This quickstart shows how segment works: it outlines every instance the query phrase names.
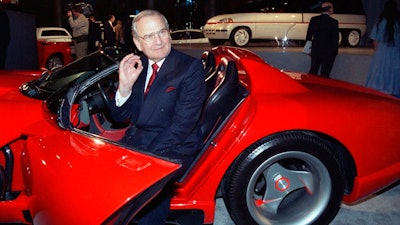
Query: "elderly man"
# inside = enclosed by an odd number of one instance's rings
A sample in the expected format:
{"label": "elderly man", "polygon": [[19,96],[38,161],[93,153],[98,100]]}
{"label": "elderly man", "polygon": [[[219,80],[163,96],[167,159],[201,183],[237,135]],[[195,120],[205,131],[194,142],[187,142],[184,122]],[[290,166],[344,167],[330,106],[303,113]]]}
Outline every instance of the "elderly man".
{"label": "elderly man", "polygon": [[[199,126],[202,107],[205,100],[205,76],[203,67],[200,60],[180,52],[172,48],[168,22],[164,16],[155,10],[145,10],[138,14],[133,21],[132,28],[133,40],[136,46],[144,54],[140,56],[131,54],[122,59],[119,66],[119,85],[111,111],[112,117],[117,121],[130,121],[132,125],[127,131],[122,142],[137,149],[156,155],[168,158],[180,163],[182,167],[176,177],[182,175],[189,166],[202,145],[202,134]],[[139,225],[146,224],[153,225],[164,224],[169,211],[169,206],[172,195],[171,189],[167,188],[149,208],[145,208],[143,218],[139,221]]]}

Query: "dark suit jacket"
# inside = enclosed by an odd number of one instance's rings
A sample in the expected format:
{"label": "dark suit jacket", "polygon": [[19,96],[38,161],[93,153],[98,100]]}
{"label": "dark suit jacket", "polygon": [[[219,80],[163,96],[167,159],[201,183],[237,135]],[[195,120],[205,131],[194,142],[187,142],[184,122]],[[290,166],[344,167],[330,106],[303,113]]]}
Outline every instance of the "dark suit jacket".
{"label": "dark suit jacket", "polygon": [[91,53],[97,50],[96,41],[101,42],[101,30],[100,23],[94,22],[93,23],[90,19],[89,21],[89,25],[88,40],[88,53]]}
{"label": "dark suit jacket", "polygon": [[133,126],[128,129],[122,141],[134,147],[160,155],[175,158],[180,158],[180,156],[194,156],[202,145],[202,136],[199,125],[201,111],[205,98],[205,76],[203,67],[201,61],[192,57],[172,49],[170,53],[166,58],[157,75],[145,99],[144,96],[144,87],[146,78],[148,63],[148,59],[142,55],[141,58],[144,68],[138,79],[132,89],[132,93],[128,100],[121,107],[117,107],[114,100],[112,107],[112,117],[118,121],[125,121],[129,119]]}
{"label": "dark suit jacket", "polygon": [[331,56],[337,55],[338,51],[339,43],[339,34],[338,21],[332,18],[326,14],[322,14],[311,18],[307,32],[306,40],[312,40],[311,56]]}
{"label": "dark suit jacket", "polygon": [[[113,28],[107,20],[104,24],[104,43],[106,47],[109,46],[114,46],[116,41],[116,37],[115,32]],[[107,40],[107,44],[106,42]]]}

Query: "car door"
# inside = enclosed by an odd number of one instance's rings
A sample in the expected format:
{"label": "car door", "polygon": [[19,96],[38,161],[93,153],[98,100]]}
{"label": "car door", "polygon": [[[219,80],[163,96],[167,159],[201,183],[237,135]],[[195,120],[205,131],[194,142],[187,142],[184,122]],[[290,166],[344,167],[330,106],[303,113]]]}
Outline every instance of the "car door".
{"label": "car door", "polygon": [[[24,171],[33,171],[25,174],[26,179],[25,184],[30,192],[30,196],[34,196],[29,207],[35,224],[57,224],[61,222],[65,224],[128,224],[140,209],[155,197],[170,180],[180,165],[142,151],[138,149],[134,149],[98,132],[94,117],[104,117],[107,112],[107,107],[100,84],[107,85],[107,91],[112,91],[112,86],[118,84],[117,64],[111,64],[100,70],[99,66],[105,62],[98,57],[92,55],[92,61],[97,67],[98,73],[94,73],[86,68],[81,67],[77,74],[83,74],[69,86],[59,91],[46,100],[47,108],[57,108],[56,117],[48,109],[44,113],[47,119],[37,126],[44,134],[31,137],[27,145],[27,150],[23,154],[26,159],[23,164]],[[77,126],[71,120],[77,112],[80,121],[88,119],[89,124]],[[125,130],[110,126],[112,130]],[[66,68],[67,73],[73,71]],[[103,122],[107,124],[105,120],[99,119]],[[107,125],[102,125],[105,130]]]}

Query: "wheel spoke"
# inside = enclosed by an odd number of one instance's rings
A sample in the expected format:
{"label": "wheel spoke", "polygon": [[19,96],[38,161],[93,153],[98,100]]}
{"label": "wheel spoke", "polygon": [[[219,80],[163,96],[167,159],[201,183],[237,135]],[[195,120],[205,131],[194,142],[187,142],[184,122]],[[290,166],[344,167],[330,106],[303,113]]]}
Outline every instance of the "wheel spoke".
{"label": "wheel spoke", "polygon": [[266,181],[267,185],[266,184],[265,194],[262,199],[256,200],[256,205],[263,208],[266,212],[271,214],[276,215],[279,207],[282,202],[285,198],[287,196],[294,191],[303,188],[311,195],[313,191],[313,178],[312,174],[306,171],[292,170],[287,169],[278,163],[275,163],[263,172],[263,177]]}
{"label": "wheel spoke", "polygon": [[248,32],[244,29],[240,29],[234,32],[233,40],[234,38],[234,43],[239,46],[243,46],[246,45],[249,40],[250,36]]}

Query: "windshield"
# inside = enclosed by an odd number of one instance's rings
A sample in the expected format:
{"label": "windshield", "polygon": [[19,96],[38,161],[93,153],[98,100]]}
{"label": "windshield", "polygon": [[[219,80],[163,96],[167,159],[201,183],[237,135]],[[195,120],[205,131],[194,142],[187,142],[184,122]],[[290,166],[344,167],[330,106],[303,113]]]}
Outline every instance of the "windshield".
{"label": "windshield", "polygon": [[102,70],[117,63],[109,57],[98,51],[97,53],[83,58],[72,63],[60,69],[53,72],[46,72],[38,79],[30,81],[24,84],[20,87],[20,91],[25,95],[37,99],[44,100],[57,91],[72,84],[75,81],[85,80],[85,79]]}

